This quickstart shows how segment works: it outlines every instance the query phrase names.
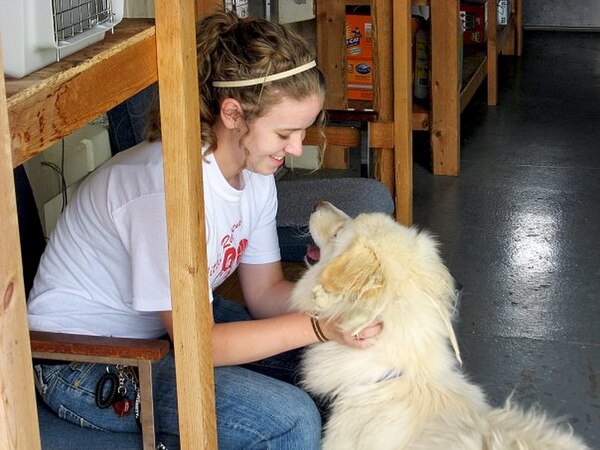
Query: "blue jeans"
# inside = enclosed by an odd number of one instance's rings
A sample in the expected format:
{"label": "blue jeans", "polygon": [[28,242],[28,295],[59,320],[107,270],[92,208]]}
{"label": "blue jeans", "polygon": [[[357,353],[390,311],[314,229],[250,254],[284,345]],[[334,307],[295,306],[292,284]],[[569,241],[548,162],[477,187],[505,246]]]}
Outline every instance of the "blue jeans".
{"label": "blue jeans", "polygon": [[[214,370],[218,443],[220,449],[296,449],[301,450],[316,449],[320,448],[321,422],[319,411],[310,397],[294,384],[299,351],[293,351],[255,363],[244,366],[219,367]],[[63,365],[35,365],[38,389],[45,403],[62,418],[81,426],[99,430],[122,432],[141,432],[133,414],[122,417],[118,416],[111,407],[104,409],[98,408],[95,402],[96,385],[102,374],[106,372],[106,364],[72,363]],[[158,434],[165,433],[179,435],[178,424],[174,360],[172,351],[165,359],[153,364],[153,387],[156,430]],[[250,320],[250,316],[242,305],[215,297],[213,307],[216,322]],[[126,383],[127,393],[133,393],[133,386]]]}

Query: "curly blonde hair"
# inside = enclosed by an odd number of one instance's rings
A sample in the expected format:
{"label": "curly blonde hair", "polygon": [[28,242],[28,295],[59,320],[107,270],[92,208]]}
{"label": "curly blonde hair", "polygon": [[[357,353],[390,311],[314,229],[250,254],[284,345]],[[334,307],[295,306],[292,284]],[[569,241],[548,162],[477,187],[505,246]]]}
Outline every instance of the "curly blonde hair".
{"label": "curly blonde hair", "polygon": [[[197,24],[196,33],[198,72],[200,95],[201,121],[201,133],[203,145],[208,145],[208,151],[214,151],[217,146],[217,138],[212,127],[219,115],[221,102],[227,98],[233,98],[242,105],[243,115],[242,119],[248,124],[267,113],[271,107],[279,102],[285,97],[297,100],[302,100],[314,95],[325,97],[326,89],[325,79],[319,68],[315,67],[287,78],[247,87],[230,87],[216,88],[211,84],[215,81],[235,81],[258,78],[292,69],[315,59],[314,51],[306,40],[299,34],[287,26],[260,19],[240,18],[233,12],[220,11],[206,17]],[[149,120],[148,140],[160,139],[161,133],[157,104]],[[325,120],[323,111],[317,119],[317,124],[322,125]]]}

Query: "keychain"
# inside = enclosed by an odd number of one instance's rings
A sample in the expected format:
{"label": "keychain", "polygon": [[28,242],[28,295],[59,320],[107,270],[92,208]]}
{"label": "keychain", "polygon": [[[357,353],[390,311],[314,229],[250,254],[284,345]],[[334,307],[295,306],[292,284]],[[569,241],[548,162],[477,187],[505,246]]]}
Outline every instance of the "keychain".
{"label": "keychain", "polygon": [[[115,398],[117,390],[118,377],[111,371],[107,365],[106,372],[100,378],[97,383],[96,387],[95,398],[96,404],[99,408],[104,409],[108,408],[113,402]],[[108,383],[109,387],[109,391],[105,397],[103,393]]]}
{"label": "keychain", "polygon": [[130,414],[133,401],[128,399],[126,395],[127,393],[127,389],[125,383],[127,379],[127,375],[125,371],[123,366],[117,365],[116,367],[118,371],[118,381],[119,385],[114,399],[112,405],[114,410],[116,414],[122,417]]}
{"label": "keychain", "polygon": [[[135,417],[139,422],[140,412],[140,393],[136,374],[130,366],[115,365],[116,372],[107,365],[106,372],[99,379],[96,387],[95,398],[97,406],[102,409],[112,406],[116,414],[121,417],[129,415],[132,410],[132,406],[135,413]],[[127,380],[131,381],[135,393],[134,400],[130,400],[127,396],[127,388],[125,384]],[[107,390],[106,394],[103,393]]]}

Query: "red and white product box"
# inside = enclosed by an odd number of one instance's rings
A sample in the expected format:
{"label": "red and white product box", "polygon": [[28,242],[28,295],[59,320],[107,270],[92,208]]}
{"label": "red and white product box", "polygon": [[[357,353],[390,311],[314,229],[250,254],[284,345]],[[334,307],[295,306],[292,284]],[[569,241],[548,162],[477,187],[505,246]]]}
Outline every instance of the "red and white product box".
{"label": "red and white product box", "polygon": [[487,0],[483,1],[461,2],[460,7],[460,15],[463,27],[463,43],[466,45],[481,45],[486,42],[487,20],[487,15],[488,11],[487,6]]}

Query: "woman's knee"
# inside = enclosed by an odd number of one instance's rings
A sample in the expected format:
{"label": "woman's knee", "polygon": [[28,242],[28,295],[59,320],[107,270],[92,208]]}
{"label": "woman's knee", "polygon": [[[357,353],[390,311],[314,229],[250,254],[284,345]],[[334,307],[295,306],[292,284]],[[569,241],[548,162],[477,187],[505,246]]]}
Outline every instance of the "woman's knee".
{"label": "woman's knee", "polygon": [[313,401],[308,394],[300,389],[290,386],[292,393],[288,393],[287,398],[273,406],[273,411],[270,415],[269,444],[268,448],[279,449],[318,449],[320,446],[321,428],[321,417],[318,409]]}
{"label": "woman's knee", "polygon": [[[301,392],[300,398],[293,403],[289,405],[294,411],[295,416],[294,420],[289,422],[291,426],[289,430],[290,437],[289,441],[290,447],[284,446],[280,448],[292,448],[315,449],[320,448],[320,441],[322,429],[321,416],[317,407],[309,395],[302,391]],[[297,447],[292,444],[300,443],[303,445]]]}
{"label": "woman's knee", "polygon": [[220,444],[225,448],[315,449],[319,448],[321,429],[321,421],[318,409],[308,394],[295,386],[238,367],[217,369],[217,423]]}

